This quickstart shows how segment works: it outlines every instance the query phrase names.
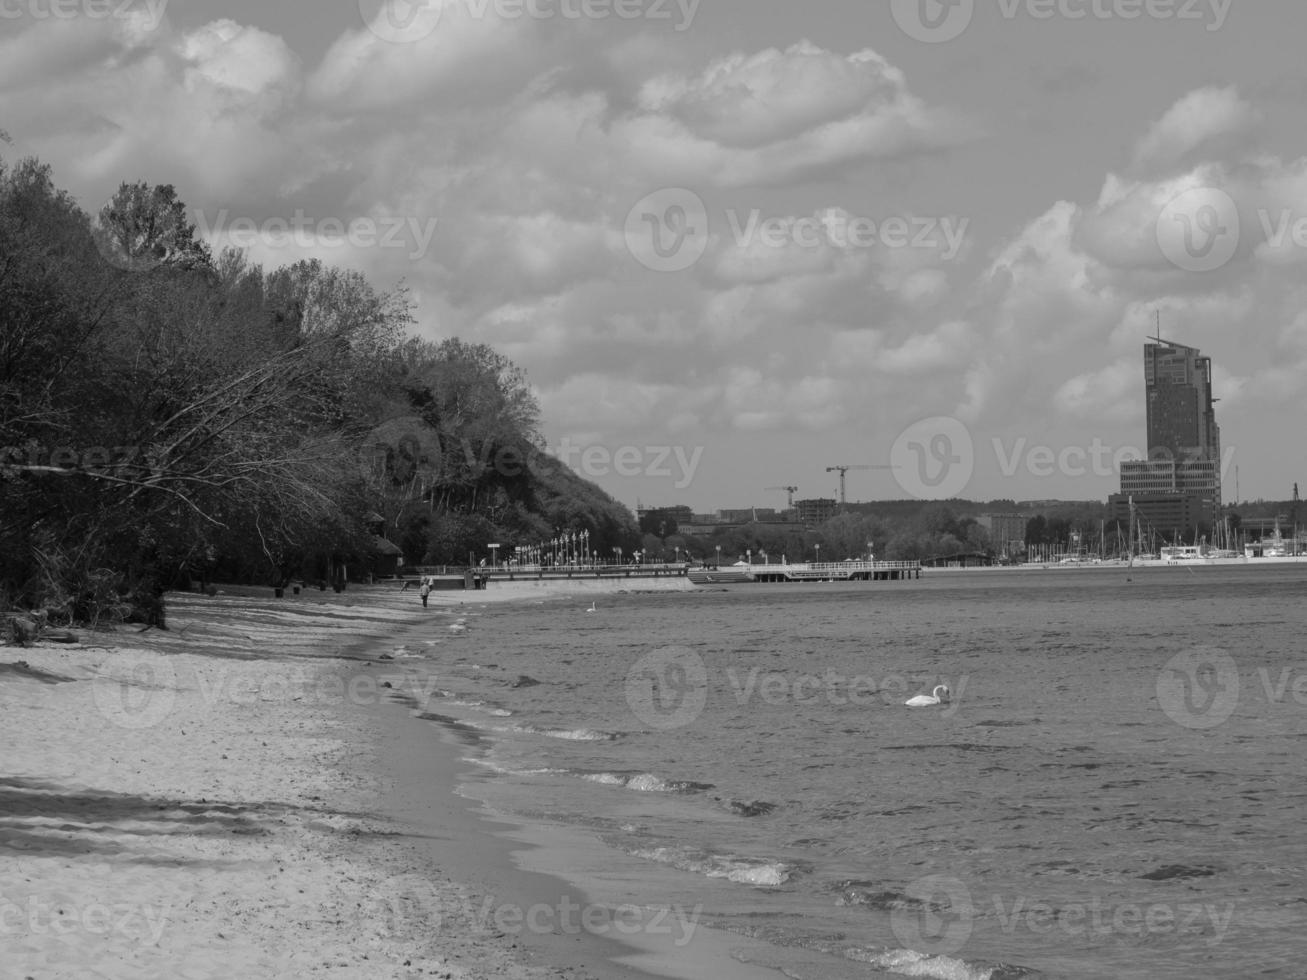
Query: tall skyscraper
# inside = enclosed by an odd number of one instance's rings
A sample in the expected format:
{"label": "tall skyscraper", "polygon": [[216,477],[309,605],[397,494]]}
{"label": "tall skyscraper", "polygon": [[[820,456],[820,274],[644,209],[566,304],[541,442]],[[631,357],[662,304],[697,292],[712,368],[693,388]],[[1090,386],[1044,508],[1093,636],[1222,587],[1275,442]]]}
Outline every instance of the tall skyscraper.
{"label": "tall skyscraper", "polygon": [[1219,427],[1215,420],[1211,357],[1201,356],[1199,349],[1163,340],[1159,337],[1144,346],[1144,362],[1148,459],[1121,463],[1120,492],[1109,498],[1118,519],[1128,517],[1131,500],[1139,514],[1165,534],[1188,535],[1201,523],[1214,522],[1221,506],[1221,457]]}
{"label": "tall skyscraper", "polygon": [[1150,459],[1195,460],[1220,460],[1219,428],[1216,422],[1212,392],[1212,366],[1210,357],[1201,356],[1198,349],[1159,340],[1145,344],[1144,355],[1148,451]]}

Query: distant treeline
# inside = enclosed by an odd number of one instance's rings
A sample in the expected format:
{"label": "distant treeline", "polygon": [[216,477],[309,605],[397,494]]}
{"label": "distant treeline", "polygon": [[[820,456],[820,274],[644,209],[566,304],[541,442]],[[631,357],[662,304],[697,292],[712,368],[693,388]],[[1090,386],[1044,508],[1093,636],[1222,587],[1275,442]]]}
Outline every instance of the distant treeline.
{"label": "distant treeline", "polygon": [[[689,533],[678,524],[676,508],[651,509],[641,514],[641,528],[645,533],[645,554],[716,561],[719,551],[723,562],[765,553],[769,560],[841,560],[874,554],[878,560],[925,560],[963,554],[1001,555],[1011,542],[995,541],[978,519],[986,515],[1018,516],[1025,519],[1020,543],[1028,548],[1082,548],[1090,552],[1119,553],[1129,548],[1129,530],[1112,520],[1106,503],[1091,501],[1019,503],[1012,500],[976,501],[963,500],[927,501],[917,499],[847,504],[832,520],[802,531],[787,528],[784,523],[761,521],[717,529],[708,535]],[[1289,534],[1295,509],[1292,501],[1258,501],[1224,509],[1232,532],[1238,532],[1244,517],[1266,519],[1281,517]],[[1208,523],[1199,532],[1210,537],[1214,530]],[[1307,521],[1307,508],[1298,518]]]}
{"label": "distant treeline", "polygon": [[404,289],[378,293],[361,275],[307,261],[267,271],[233,249],[211,256],[171,186],[125,185],[94,219],[53,183],[49,167],[28,158],[11,167],[0,161],[0,606],[43,610],[51,622],[160,619],[162,590],[212,578],[281,584],[294,576],[326,577],[339,567],[365,568],[377,553],[376,529],[398,545],[409,563],[460,563],[488,542],[531,544],[566,531],[588,531],[592,549],[637,549],[641,540],[632,514],[539,449],[538,406],[522,372],[491,348],[450,339],[434,344],[410,336],[411,308]]}

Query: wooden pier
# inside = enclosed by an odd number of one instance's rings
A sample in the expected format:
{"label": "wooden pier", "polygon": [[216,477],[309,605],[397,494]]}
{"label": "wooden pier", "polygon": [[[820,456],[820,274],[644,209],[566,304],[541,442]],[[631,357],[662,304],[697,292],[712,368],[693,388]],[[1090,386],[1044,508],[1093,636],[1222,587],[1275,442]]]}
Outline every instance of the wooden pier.
{"label": "wooden pier", "polygon": [[734,565],[717,568],[706,567],[689,570],[689,578],[697,584],[725,584],[743,582],[778,583],[787,582],[886,581],[902,581],[921,577],[921,563],[916,561],[843,561],[843,562]]}

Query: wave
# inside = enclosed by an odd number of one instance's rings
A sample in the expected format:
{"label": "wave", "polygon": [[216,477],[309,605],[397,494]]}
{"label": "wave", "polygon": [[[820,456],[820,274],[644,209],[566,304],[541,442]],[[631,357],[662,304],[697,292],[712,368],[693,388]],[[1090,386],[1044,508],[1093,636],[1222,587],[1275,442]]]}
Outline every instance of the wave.
{"label": "wave", "polygon": [[927,978],[931,980],[1042,980],[1043,974],[1023,967],[1005,964],[970,962],[943,955],[931,955],[908,949],[874,950],[848,949],[843,953],[846,959],[867,964],[885,971],[905,976]]}
{"label": "wave", "polygon": [[782,861],[770,861],[715,854],[683,848],[661,847],[627,849],[633,856],[672,866],[680,870],[698,874],[711,878],[723,878],[734,882],[761,887],[776,887],[786,884],[794,869]]}
{"label": "wave", "polygon": [[530,726],[523,726],[514,730],[526,734],[534,734],[561,740],[576,741],[614,741],[622,736],[617,733],[612,733],[588,729],[558,730],[540,729]]}
{"label": "wave", "polygon": [[715,788],[712,784],[683,780],[666,779],[650,773],[586,772],[573,772],[572,774],[590,782],[619,787],[641,792],[684,793],[695,793]]}

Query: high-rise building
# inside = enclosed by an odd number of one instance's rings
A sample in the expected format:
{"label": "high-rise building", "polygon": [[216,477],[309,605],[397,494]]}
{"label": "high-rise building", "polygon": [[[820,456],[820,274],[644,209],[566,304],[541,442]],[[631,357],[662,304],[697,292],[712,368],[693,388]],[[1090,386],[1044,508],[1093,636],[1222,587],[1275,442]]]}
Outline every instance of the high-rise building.
{"label": "high-rise building", "polygon": [[1144,346],[1144,360],[1148,459],[1122,462],[1120,473],[1120,492],[1108,499],[1118,520],[1128,519],[1131,500],[1138,514],[1165,534],[1188,535],[1202,522],[1213,522],[1221,505],[1221,457],[1219,427],[1215,420],[1211,357],[1202,356],[1198,349],[1157,338]]}
{"label": "high-rise building", "polygon": [[1159,340],[1145,345],[1144,354],[1148,451],[1150,460],[1194,461],[1220,461],[1219,428],[1215,420],[1211,358],[1202,356],[1197,348]]}

